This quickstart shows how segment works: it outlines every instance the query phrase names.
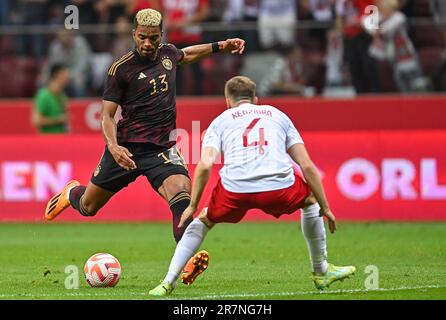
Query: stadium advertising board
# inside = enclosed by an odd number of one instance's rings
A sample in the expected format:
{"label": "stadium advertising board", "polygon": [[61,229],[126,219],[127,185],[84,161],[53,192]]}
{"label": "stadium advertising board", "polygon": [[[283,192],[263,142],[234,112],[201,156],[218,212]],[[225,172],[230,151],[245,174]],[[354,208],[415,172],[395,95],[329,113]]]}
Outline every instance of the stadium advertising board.
{"label": "stadium advertising board", "polygon": [[[446,139],[446,130],[374,131],[315,131],[301,132],[308,149],[322,176],[331,207],[340,220],[446,220],[446,154],[444,150]],[[97,165],[104,147],[101,135],[40,136],[32,135],[0,136],[0,220],[29,221],[42,221],[45,202],[69,180],[75,178],[86,184]],[[171,220],[171,215],[168,206],[152,189],[144,177],[140,177],[136,182],[112,198],[93,220],[99,221],[128,220]],[[194,130],[181,129],[179,145],[192,174],[199,157],[200,142],[203,132],[195,124]],[[70,209],[57,220],[86,221],[76,211]],[[219,166],[215,166],[204,199],[208,199],[212,185],[217,182]],[[247,216],[249,220],[272,220],[265,215],[254,211]],[[285,219],[298,219],[292,216]]]}
{"label": "stadium advertising board", "polygon": [[[261,98],[259,102],[263,104],[270,104],[285,112],[293,121],[299,130],[309,131],[396,130],[412,130],[416,129],[427,130],[446,130],[446,120],[444,108],[446,97],[442,96],[418,96],[414,97],[394,96],[385,96],[381,97],[364,97],[353,99],[325,99],[321,98],[307,99],[301,99],[294,97]],[[225,100],[221,98],[177,98],[177,126],[191,132],[194,122],[199,121],[201,128],[205,129],[215,117],[225,110]],[[0,109],[2,113],[0,120],[0,135],[13,134],[35,134],[36,131],[31,124],[31,118],[32,100],[0,100]],[[70,131],[74,134],[100,133],[100,127],[101,99],[95,99],[69,100],[70,120]]]}

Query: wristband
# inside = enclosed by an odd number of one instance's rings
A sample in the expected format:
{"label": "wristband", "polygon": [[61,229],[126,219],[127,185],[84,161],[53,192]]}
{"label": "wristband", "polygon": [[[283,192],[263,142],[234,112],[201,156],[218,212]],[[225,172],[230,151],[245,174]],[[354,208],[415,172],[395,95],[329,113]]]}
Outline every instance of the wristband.
{"label": "wristband", "polygon": [[212,53],[214,53],[220,51],[219,45],[218,42],[213,42],[212,45]]}

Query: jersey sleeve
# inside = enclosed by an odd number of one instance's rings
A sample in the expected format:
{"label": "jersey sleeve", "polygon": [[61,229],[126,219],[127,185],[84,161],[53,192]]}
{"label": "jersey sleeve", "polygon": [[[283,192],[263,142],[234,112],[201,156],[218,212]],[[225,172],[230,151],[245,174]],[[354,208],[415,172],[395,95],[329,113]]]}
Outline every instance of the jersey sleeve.
{"label": "jersey sleeve", "polygon": [[103,100],[112,101],[121,104],[125,87],[125,83],[122,77],[122,72],[121,74],[120,69],[114,70],[111,68],[108,73],[105,82],[103,94]]}
{"label": "jersey sleeve", "polygon": [[171,58],[173,58],[174,62],[176,62],[176,64],[178,64],[182,61],[184,57],[184,53],[183,50],[179,49],[174,45],[172,44],[168,44],[167,46],[170,52]]}
{"label": "jersey sleeve", "polygon": [[218,127],[218,123],[217,118],[212,122],[207,130],[203,139],[202,148],[203,149],[207,147],[212,147],[218,151],[220,154],[221,150],[221,144],[222,144],[220,131]]}
{"label": "jersey sleeve", "polygon": [[292,146],[299,143],[304,145],[304,142],[302,138],[292,122],[289,118],[288,116],[284,115],[286,120],[287,131],[286,142],[286,150],[287,150]]}

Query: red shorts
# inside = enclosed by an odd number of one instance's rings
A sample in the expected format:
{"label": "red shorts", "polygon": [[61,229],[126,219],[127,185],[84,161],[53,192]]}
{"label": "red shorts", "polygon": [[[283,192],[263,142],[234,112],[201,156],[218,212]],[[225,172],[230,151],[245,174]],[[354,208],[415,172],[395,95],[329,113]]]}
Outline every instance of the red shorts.
{"label": "red shorts", "polygon": [[226,222],[233,223],[237,223],[244,217],[248,210],[257,208],[277,218],[284,214],[291,214],[303,207],[305,199],[310,195],[310,190],[308,186],[301,177],[295,174],[295,183],[291,186],[287,188],[271,191],[252,193],[236,193],[228,191],[224,188],[220,179],[213,191],[207,212],[207,216],[209,220],[215,223]]}

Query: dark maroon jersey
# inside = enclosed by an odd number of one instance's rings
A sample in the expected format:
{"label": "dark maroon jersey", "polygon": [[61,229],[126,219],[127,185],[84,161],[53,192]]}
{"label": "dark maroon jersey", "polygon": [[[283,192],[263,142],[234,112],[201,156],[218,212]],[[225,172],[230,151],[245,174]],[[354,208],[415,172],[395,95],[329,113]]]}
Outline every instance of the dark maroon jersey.
{"label": "dark maroon jersey", "polygon": [[133,142],[148,142],[170,148],[175,144],[175,136],[170,137],[171,132],[176,128],[176,66],[184,57],[183,51],[170,44],[161,44],[155,61],[140,56],[136,49],[114,62],[109,69],[104,89],[103,100],[117,102],[122,107],[122,118],[117,125],[117,135],[118,143]]}

